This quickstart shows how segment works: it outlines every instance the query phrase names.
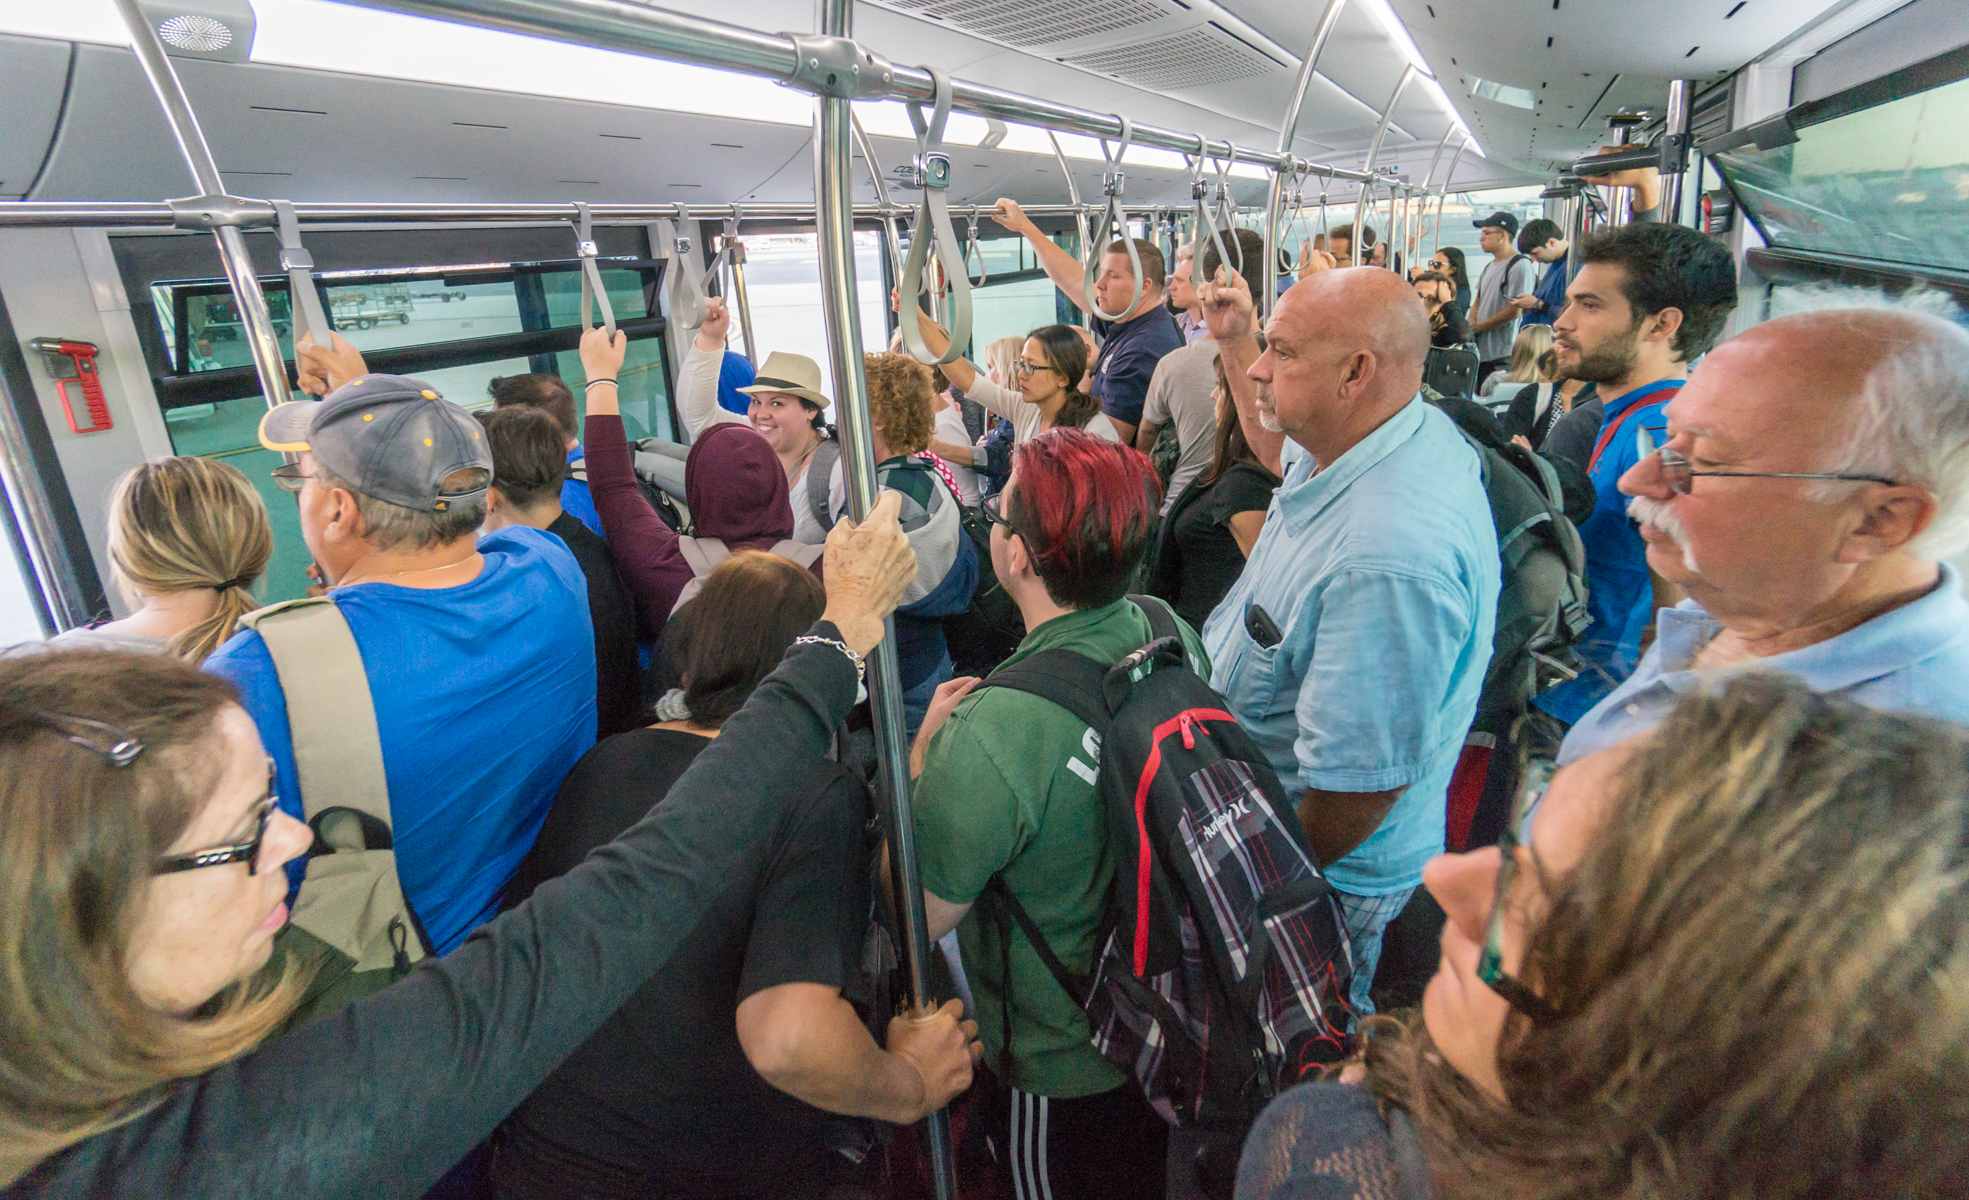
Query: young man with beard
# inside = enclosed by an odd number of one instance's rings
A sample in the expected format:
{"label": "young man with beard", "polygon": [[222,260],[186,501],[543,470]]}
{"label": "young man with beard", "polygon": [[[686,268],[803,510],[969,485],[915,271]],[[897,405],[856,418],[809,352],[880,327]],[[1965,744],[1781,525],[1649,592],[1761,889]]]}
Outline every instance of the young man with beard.
{"label": "young man with beard", "polygon": [[1581,241],[1581,268],[1566,291],[1567,305],[1554,322],[1554,349],[1562,375],[1595,383],[1605,414],[1586,466],[1597,493],[1594,513],[1579,529],[1587,558],[1588,606],[1592,621],[1577,649],[1583,669],[1579,677],[1535,697],[1534,706],[1569,727],[1632,673],[1657,601],[1643,540],[1628,519],[1617,481],[1646,454],[1641,437],[1660,443],[1667,422],[1663,411],[1683,385],[1690,363],[1713,347],[1737,299],[1734,262],[1722,242],[1684,226],[1631,223]]}

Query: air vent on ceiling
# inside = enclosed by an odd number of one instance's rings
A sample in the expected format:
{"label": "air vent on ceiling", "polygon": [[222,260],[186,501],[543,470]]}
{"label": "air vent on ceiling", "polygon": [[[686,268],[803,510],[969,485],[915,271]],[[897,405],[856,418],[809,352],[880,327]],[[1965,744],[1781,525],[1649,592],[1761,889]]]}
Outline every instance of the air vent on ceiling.
{"label": "air vent on ceiling", "polygon": [[1169,9],[1146,0],[886,0],[891,8],[943,21],[965,31],[1015,47],[1024,48],[1067,42],[1109,33],[1124,28],[1152,23],[1167,17]]}
{"label": "air vent on ceiling", "polygon": [[167,19],[159,25],[159,35],[169,45],[181,49],[199,52],[210,52],[223,49],[232,43],[233,37],[231,29],[217,20],[197,14],[181,14]]}
{"label": "air vent on ceiling", "polygon": [[1174,91],[1201,88],[1260,77],[1283,69],[1283,65],[1212,23],[1182,34],[1145,42],[1125,44],[1061,57],[1059,61],[1145,87]]}
{"label": "air vent on ceiling", "polygon": [[170,55],[182,58],[198,58],[231,62],[247,62],[253,43],[256,24],[250,0],[139,0],[141,8]]}

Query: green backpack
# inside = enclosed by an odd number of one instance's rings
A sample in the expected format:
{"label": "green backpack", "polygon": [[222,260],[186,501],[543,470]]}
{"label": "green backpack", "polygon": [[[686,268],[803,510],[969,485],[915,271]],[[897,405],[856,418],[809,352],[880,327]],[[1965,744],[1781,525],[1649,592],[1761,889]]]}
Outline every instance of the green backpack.
{"label": "green backpack", "polygon": [[287,925],[278,933],[269,969],[277,973],[291,960],[313,974],[287,1029],[337,1011],[407,975],[415,963],[435,952],[401,889],[393,848],[390,803],[373,703],[360,653],[346,621],[331,599],[311,598],[271,605],[241,617],[239,626],[257,631],[267,647],[284,691],[305,819],[314,834],[304,879]]}

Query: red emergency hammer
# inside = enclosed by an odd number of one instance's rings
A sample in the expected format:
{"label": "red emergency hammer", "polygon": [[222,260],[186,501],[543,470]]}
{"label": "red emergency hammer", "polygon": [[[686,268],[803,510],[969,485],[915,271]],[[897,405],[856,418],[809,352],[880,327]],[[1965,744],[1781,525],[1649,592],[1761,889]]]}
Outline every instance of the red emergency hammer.
{"label": "red emergency hammer", "polygon": [[[30,345],[43,355],[51,376],[55,379],[65,416],[72,433],[83,434],[106,431],[112,428],[112,421],[96,367],[98,347],[91,343],[54,338],[34,338]],[[91,423],[88,427],[78,425],[69,389],[70,383],[79,383]]]}

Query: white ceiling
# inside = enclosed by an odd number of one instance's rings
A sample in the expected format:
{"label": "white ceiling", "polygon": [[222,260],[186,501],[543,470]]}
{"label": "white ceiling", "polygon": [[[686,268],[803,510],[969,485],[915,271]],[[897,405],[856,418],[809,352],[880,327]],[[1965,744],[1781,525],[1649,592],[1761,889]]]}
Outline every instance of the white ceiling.
{"label": "white ceiling", "polygon": [[[812,196],[810,141],[803,127],[277,66],[176,59],[229,187],[240,194],[327,201],[805,201]],[[1752,59],[1830,6],[1833,0],[1748,0],[1726,17],[1735,0],[1491,0],[1392,0],[1490,158],[1465,155],[1455,177],[1459,188],[1529,183],[1608,137],[1603,118],[1620,105],[1661,105],[1669,77],[1716,78]],[[71,58],[66,42],[0,35],[0,103],[13,135],[0,145],[0,196],[18,197],[40,170],[35,200],[154,200],[191,192],[190,179],[128,50],[77,43],[63,138],[48,152]],[[935,65],[961,78],[1270,149],[1294,79],[1289,65],[1234,83],[1165,94],[1055,61],[1056,47],[1020,50],[891,8],[863,2],[856,16],[858,39],[898,63]],[[1358,167],[1404,62],[1379,23],[1355,0],[1339,19],[1300,124],[1296,152],[1343,166]],[[985,202],[1004,192],[1038,203],[1067,198],[1051,155],[961,149],[954,157],[958,200]],[[1412,86],[1397,109],[1380,159],[1420,181],[1450,120],[1424,89]],[[1294,55],[1303,54],[1322,6],[1313,0],[1223,0],[1223,8]],[[809,28],[811,0],[727,0],[717,16],[768,32]],[[1176,170],[1130,169],[1128,196],[1134,202],[1186,203],[1188,181]],[[1531,89],[1540,99],[1533,113],[1467,95],[1471,76]],[[889,168],[907,159],[913,146],[878,136],[877,154]],[[1099,171],[1086,162],[1075,164],[1083,194],[1092,194]],[[1263,183],[1242,181],[1241,198],[1256,200]]]}

